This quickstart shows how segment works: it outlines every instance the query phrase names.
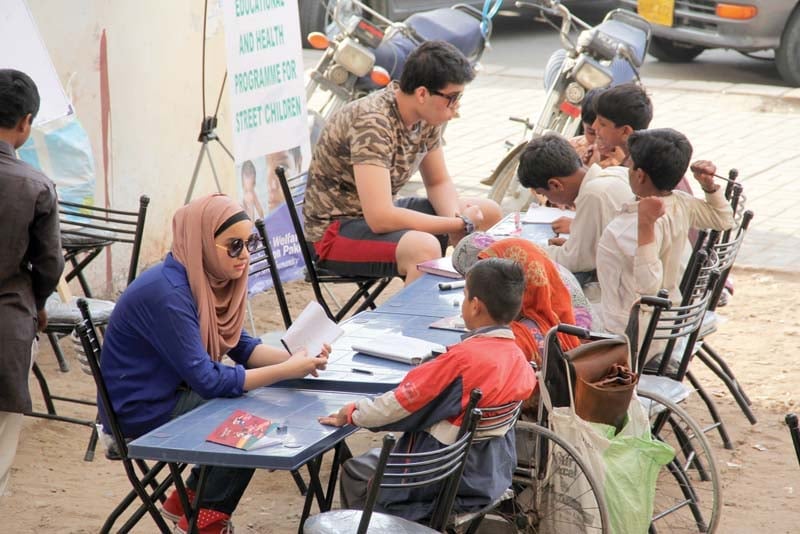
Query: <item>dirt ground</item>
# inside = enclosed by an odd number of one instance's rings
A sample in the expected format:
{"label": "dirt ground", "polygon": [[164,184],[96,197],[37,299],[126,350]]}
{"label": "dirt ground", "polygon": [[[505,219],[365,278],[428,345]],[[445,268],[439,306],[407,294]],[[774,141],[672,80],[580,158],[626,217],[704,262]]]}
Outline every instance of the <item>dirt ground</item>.
{"label": "dirt ground", "polygon": [[[719,533],[799,533],[800,529],[800,471],[783,418],[787,412],[800,410],[800,395],[796,385],[800,380],[800,371],[794,359],[800,354],[800,319],[794,314],[800,287],[798,275],[751,270],[735,270],[736,291],[731,303],[721,311],[727,319],[713,338],[713,346],[725,355],[751,399],[759,422],[751,427],[720,382],[696,362],[694,367],[718,404],[736,447],[732,452],[723,448],[717,435],[711,436],[723,482],[723,511]],[[27,417],[8,490],[0,500],[0,532],[26,532],[97,533],[106,517],[129,488],[121,463],[107,460],[100,451],[93,462],[83,461],[89,428]],[[288,473],[258,471],[254,477],[233,519],[238,533],[295,533],[303,501]],[[95,395],[91,377],[82,373],[71,352],[68,341],[63,341],[73,368],[69,373],[60,373],[48,345],[40,352],[39,361],[54,392],[87,398]],[[273,296],[269,293],[252,299],[257,331],[261,332],[277,327],[280,320]],[[378,436],[363,430],[347,441],[356,454],[378,444]],[[286,288],[296,313],[311,297],[311,292],[300,282]],[[63,413],[93,416],[92,409],[61,404]],[[146,517],[133,532],[157,532],[151,520]],[[693,397],[688,404],[689,411],[702,420],[704,412]],[[30,381],[35,405],[42,407],[36,382]]]}

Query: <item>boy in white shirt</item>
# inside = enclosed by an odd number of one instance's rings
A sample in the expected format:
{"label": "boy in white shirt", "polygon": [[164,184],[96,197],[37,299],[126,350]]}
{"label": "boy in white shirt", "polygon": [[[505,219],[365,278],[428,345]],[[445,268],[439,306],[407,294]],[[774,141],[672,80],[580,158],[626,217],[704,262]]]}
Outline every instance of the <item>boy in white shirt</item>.
{"label": "boy in white shirt", "polygon": [[620,214],[608,224],[600,239],[597,250],[597,272],[602,294],[600,314],[606,330],[613,333],[624,333],[632,304],[642,295],[655,295],[661,288],[668,289],[671,301],[678,304],[681,298],[678,286],[682,275],[681,256],[687,244],[687,231],[691,227],[725,230],[733,226],[732,210],[719,186],[712,181],[716,168],[710,161],[698,161],[693,166],[694,176],[705,193],[705,200],[701,200],[675,188],[688,168],[692,150],[691,144],[683,134],[671,129],[653,129],[633,132],[628,139],[628,148],[632,162],[629,174],[630,186],[638,201],[624,205]]}
{"label": "boy in white shirt", "polygon": [[550,134],[534,139],[527,145],[520,157],[518,177],[521,184],[548,198],[552,204],[575,205],[575,218],[569,223],[560,219],[552,223],[555,234],[570,233],[569,239],[557,237],[550,240],[545,250],[549,257],[574,273],[583,286],[594,280],[595,261],[597,244],[603,230],[624,203],[634,199],[628,181],[628,168],[616,166],[602,168],[598,165],[584,166],[577,152],[566,139],[556,134]]}

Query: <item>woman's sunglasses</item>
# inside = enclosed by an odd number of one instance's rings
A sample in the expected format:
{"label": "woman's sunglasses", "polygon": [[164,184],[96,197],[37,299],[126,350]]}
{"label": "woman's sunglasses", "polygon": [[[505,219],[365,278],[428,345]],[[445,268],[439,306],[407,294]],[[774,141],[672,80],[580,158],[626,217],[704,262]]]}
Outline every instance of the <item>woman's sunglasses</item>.
{"label": "woman's sunglasses", "polygon": [[231,240],[226,245],[214,244],[219,248],[225,249],[230,258],[239,258],[244,248],[246,247],[249,253],[253,253],[257,251],[261,242],[259,234],[251,234],[245,241],[240,238],[235,238]]}

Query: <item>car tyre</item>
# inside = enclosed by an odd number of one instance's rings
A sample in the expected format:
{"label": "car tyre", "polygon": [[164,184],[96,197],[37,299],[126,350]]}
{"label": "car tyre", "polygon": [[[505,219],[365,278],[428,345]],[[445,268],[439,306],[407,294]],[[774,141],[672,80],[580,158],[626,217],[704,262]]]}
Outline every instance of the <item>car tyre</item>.
{"label": "car tyre", "polygon": [[304,48],[310,48],[310,44],[307,42],[306,37],[310,32],[325,32],[326,25],[329,17],[326,8],[327,0],[299,0],[299,13],[301,36],[302,43]]}
{"label": "car tyre", "polygon": [[786,82],[794,86],[800,86],[800,8],[797,8],[790,18],[782,34],[780,47],[776,50],[775,57],[776,65],[780,75]]}
{"label": "car tyre", "polygon": [[691,45],[658,37],[653,37],[649,47],[649,54],[661,61],[671,63],[683,63],[690,62],[706,49],[704,47]]}

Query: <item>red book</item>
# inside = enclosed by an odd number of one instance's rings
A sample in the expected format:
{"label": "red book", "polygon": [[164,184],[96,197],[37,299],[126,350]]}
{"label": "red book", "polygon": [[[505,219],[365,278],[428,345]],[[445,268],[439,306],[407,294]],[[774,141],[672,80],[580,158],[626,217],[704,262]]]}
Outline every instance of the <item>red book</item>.
{"label": "red book", "polygon": [[[207,437],[206,441],[212,442],[245,450],[266,446],[273,443],[266,443],[263,439],[270,427],[271,421],[241,410],[236,410]],[[275,439],[275,444],[281,443],[279,439]]]}

